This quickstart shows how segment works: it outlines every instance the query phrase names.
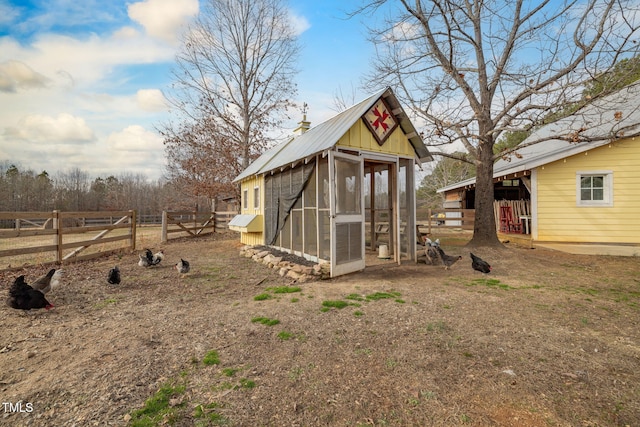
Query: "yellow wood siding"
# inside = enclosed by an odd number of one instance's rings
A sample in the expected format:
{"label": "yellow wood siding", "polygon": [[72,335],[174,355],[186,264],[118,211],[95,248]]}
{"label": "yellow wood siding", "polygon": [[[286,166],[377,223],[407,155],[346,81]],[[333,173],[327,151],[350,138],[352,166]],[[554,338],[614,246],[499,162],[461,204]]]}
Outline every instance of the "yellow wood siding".
{"label": "yellow wood siding", "polygon": [[338,142],[338,146],[374,152],[413,158],[415,155],[413,148],[400,127],[397,127],[381,147],[374,136],[369,130],[363,120],[358,120]]}
{"label": "yellow wood siding", "polygon": [[[241,194],[243,199],[241,202],[241,214],[248,214],[261,215],[261,218],[264,218],[264,205],[265,201],[264,188],[264,179],[263,175],[258,177],[249,177],[241,182]],[[253,232],[251,233],[241,233],[240,240],[243,244],[252,245],[260,245],[264,244],[264,237],[262,232]],[[259,208],[254,208],[254,189],[257,185],[259,189],[260,196],[259,204]],[[247,208],[244,207],[245,205],[244,197],[245,191],[246,189],[248,198],[247,203]]]}
{"label": "yellow wood siding", "polygon": [[[640,223],[637,219],[640,208],[640,140],[629,139],[610,144],[537,168],[537,239],[543,241],[621,243],[640,243]],[[613,206],[591,206],[593,207],[578,206],[576,202],[576,175],[577,171],[613,171]]]}

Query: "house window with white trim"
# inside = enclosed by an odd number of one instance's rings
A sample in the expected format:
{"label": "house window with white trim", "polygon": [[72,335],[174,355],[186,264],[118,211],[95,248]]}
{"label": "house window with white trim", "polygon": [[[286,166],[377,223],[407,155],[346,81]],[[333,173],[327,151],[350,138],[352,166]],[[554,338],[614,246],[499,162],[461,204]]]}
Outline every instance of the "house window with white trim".
{"label": "house window with white trim", "polygon": [[254,195],[253,193],[254,201],[254,209],[259,209],[260,205],[260,189],[257,185],[255,188],[254,186]]}
{"label": "house window with white trim", "polygon": [[243,209],[248,209],[248,191],[246,188],[244,191],[243,189],[242,199],[243,205]]}
{"label": "house window with white trim", "polygon": [[578,206],[613,206],[613,171],[578,171],[576,174],[576,198]]}

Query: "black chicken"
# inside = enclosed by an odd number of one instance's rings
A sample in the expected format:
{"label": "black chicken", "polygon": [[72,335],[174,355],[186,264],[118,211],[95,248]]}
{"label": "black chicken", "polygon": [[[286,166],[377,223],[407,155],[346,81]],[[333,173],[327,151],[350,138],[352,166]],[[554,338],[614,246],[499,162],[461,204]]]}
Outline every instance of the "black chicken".
{"label": "black chicken", "polygon": [[474,255],[473,253],[469,253],[472,260],[472,268],[477,271],[479,271],[486,274],[490,272],[492,268],[491,267],[488,263],[479,257]]}
{"label": "black chicken", "polygon": [[147,267],[159,264],[164,258],[164,252],[161,250],[155,254],[149,249],[145,249],[144,253],[139,254],[139,260],[138,265],[142,267]]}
{"label": "black chicken", "polygon": [[447,270],[457,261],[462,259],[462,256],[455,256],[447,255],[440,246],[435,246],[435,247],[440,258],[445,267],[445,270]]}
{"label": "black chicken", "polygon": [[116,266],[110,270],[108,276],[108,283],[113,284],[120,284],[121,282],[121,275],[118,266]]}
{"label": "black chicken", "polygon": [[48,310],[54,306],[47,301],[43,293],[33,288],[26,283],[24,279],[25,275],[21,275],[15,279],[15,280],[9,291],[9,297],[7,300],[7,305],[15,309],[27,310],[43,308]]}
{"label": "black chicken", "polygon": [[188,261],[181,259],[174,267],[180,274],[184,274],[188,273],[190,269],[190,265]]}

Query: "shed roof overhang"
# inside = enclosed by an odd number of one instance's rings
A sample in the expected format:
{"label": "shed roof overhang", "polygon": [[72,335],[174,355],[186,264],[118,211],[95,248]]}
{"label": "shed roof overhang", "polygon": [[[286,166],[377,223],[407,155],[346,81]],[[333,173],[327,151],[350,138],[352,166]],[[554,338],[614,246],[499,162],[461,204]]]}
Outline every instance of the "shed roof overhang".
{"label": "shed roof overhang", "polygon": [[233,217],[228,225],[231,230],[245,233],[252,232],[263,232],[262,215],[246,214],[240,214]]}

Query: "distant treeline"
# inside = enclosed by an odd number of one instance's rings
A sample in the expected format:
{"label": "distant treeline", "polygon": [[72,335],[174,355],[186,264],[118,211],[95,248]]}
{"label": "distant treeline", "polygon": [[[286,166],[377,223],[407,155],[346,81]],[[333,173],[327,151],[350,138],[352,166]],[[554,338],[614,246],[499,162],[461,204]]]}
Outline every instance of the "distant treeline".
{"label": "distant treeline", "polygon": [[136,210],[139,215],[158,215],[164,210],[211,210],[211,201],[206,197],[198,197],[191,195],[187,189],[180,189],[178,183],[161,179],[152,183],[142,174],[123,174],[114,176],[91,178],[88,172],[76,168],[51,176],[45,171],[37,173],[29,169],[20,169],[15,164],[0,163],[0,211],[77,211]]}

